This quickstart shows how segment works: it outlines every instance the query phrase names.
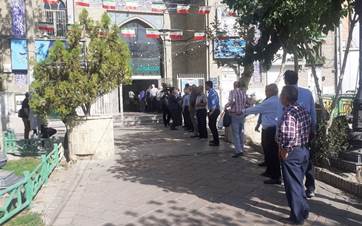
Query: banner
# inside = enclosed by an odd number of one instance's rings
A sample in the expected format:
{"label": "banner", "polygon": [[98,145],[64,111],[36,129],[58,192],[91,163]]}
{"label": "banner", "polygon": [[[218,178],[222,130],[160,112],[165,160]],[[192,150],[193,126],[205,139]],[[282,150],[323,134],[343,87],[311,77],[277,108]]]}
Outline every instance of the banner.
{"label": "banner", "polygon": [[58,3],[58,0],[43,0],[43,3],[50,4],[54,4]]}
{"label": "banner", "polygon": [[25,8],[26,8],[24,0],[12,0],[11,3],[11,7],[12,27],[12,36],[16,38],[20,38],[25,37],[26,33],[26,21],[25,23],[26,17]]}
{"label": "banner", "polygon": [[107,10],[115,10],[116,8],[116,0],[103,0],[103,2],[102,7]]}
{"label": "banner", "polygon": [[211,6],[200,6],[196,12],[196,14],[204,15],[209,14],[211,10]]}
{"label": "banner", "polygon": [[123,37],[129,38],[136,37],[136,32],[134,28],[125,28],[121,30],[121,33]]}
{"label": "banner", "polygon": [[159,13],[164,13],[166,9],[166,5],[162,3],[152,3],[152,7],[151,8],[152,12]]}
{"label": "banner", "polygon": [[194,34],[194,38],[192,38],[196,41],[199,41],[206,40],[206,36],[205,32],[197,32],[195,33]]}
{"label": "banner", "polygon": [[183,36],[183,32],[182,31],[179,31],[175,32],[170,32],[170,39],[173,40],[182,40]]}
{"label": "banner", "polygon": [[44,32],[48,32],[49,33],[54,32],[55,28],[54,30],[54,24],[49,23],[39,22],[36,28],[40,31]]}
{"label": "banner", "polygon": [[159,39],[160,37],[160,32],[159,30],[151,29],[146,29],[146,37],[148,38]]}
{"label": "banner", "polygon": [[130,0],[126,0],[125,5],[125,9],[130,11],[134,11],[138,9],[137,8],[139,7],[138,1]]}
{"label": "banner", "polygon": [[25,39],[12,39],[11,42],[11,54],[12,70],[19,71],[24,71],[28,70],[28,59],[27,40]]}
{"label": "banner", "polygon": [[177,8],[176,10],[178,14],[189,14],[190,10],[190,5],[185,5],[179,4],[178,3]]}
{"label": "banner", "polygon": [[84,7],[89,7],[90,6],[89,1],[90,0],[77,0],[76,3],[76,5]]}

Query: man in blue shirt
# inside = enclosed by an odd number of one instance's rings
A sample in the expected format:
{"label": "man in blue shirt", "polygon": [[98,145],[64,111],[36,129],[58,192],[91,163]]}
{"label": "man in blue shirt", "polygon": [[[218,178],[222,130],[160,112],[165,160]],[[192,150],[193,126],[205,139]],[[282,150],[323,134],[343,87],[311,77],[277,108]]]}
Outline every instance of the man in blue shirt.
{"label": "man in blue shirt", "polygon": [[282,106],[278,97],[278,88],[276,84],[271,84],[267,86],[265,91],[267,99],[262,102],[254,107],[248,108],[245,111],[245,115],[256,114],[261,114],[262,134],[262,145],[265,155],[265,161],[267,168],[266,172],[261,175],[268,177],[272,178],[263,182],[266,184],[281,184],[281,177],[280,164],[278,151],[278,145],[275,140],[277,127],[282,115],[283,111]]}
{"label": "man in blue shirt", "polygon": [[[311,129],[310,140],[314,139],[316,133],[317,123],[317,119],[314,99],[311,91],[307,89],[299,87],[298,86],[298,75],[295,71],[287,70],[284,74],[284,80],[286,85],[292,85],[298,88],[298,104],[305,108],[306,111],[310,114],[311,120]],[[315,196],[315,185],[314,172],[314,168],[312,164],[312,157],[313,153],[310,153],[310,159],[306,173],[306,179],[305,183],[306,189],[306,194],[309,199]]]}
{"label": "man in blue shirt", "polygon": [[208,80],[205,84],[206,89],[208,92],[208,106],[209,114],[208,112],[209,120],[209,127],[211,131],[213,136],[213,140],[211,141],[210,142],[210,146],[219,146],[219,136],[216,124],[217,124],[217,119],[220,113],[219,97],[217,92],[216,91],[213,87],[213,82]]}

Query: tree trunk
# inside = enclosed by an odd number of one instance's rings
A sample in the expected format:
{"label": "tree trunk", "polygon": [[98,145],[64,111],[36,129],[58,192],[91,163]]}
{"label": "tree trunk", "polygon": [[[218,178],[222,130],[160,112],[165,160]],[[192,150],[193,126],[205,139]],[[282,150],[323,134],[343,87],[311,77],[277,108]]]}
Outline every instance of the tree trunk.
{"label": "tree trunk", "polygon": [[251,78],[253,76],[254,70],[254,65],[253,63],[249,63],[244,65],[244,72],[243,72],[241,77],[240,80],[241,87],[246,90],[248,89]]}
{"label": "tree trunk", "polygon": [[286,60],[287,54],[286,50],[283,49],[282,63],[281,64],[279,73],[277,79],[275,80],[275,84],[277,84],[282,80],[285,67]]}
{"label": "tree trunk", "polygon": [[320,87],[319,79],[316,71],[315,58],[313,58],[312,62],[311,60],[311,64],[312,74],[314,79],[315,85],[317,92],[317,96],[318,100],[321,110],[321,121],[325,121],[326,119],[326,112],[325,107],[323,101],[322,95],[322,91]]}
{"label": "tree trunk", "polygon": [[[336,95],[332,102],[331,108],[333,112],[338,102],[339,97],[341,93],[342,85],[345,71],[347,64],[348,57],[350,50],[352,40],[353,36],[353,31],[355,26],[358,21],[357,14],[354,14],[354,15],[350,22],[348,37],[346,47],[345,53],[344,54],[342,66],[339,78],[338,79],[337,87],[336,91]],[[333,119],[332,117],[331,117],[328,124],[328,128],[330,126]]]}
{"label": "tree trunk", "polygon": [[294,57],[294,70],[297,74],[299,71],[299,65],[298,54],[294,51],[293,55]]}

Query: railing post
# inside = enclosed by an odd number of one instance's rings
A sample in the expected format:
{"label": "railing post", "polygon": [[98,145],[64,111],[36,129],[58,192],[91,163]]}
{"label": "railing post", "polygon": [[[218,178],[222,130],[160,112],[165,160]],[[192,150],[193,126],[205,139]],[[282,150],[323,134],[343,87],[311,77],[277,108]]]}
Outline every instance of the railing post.
{"label": "railing post", "polygon": [[54,146],[54,150],[53,148],[54,152],[56,165],[60,164],[59,163],[59,145],[55,143]]}
{"label": "railing post", "polygon": [[31,182],[31,177],[29,172],[27,171],[24,172],[24,177],[25,183],[24,185],[25,189],[26,205],[30,205],[31,202],[33,198],[34,194],[34,185],[32,181]]}
{"label": "railing post", "polygon": [[47,157],[44,155],[42,155],[41,158],[41,165],[42,163],[41,170],[41,178],[45,179],[44,180],[44,184],[48,182],[49,170],[48,171]]}

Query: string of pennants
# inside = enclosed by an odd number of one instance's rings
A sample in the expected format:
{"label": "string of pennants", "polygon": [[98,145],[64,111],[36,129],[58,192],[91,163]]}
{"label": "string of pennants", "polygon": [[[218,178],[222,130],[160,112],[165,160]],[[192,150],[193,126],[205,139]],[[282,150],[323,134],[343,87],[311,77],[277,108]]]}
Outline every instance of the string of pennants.
{"label": "string of pennants", "polygon": [[[190,4],[167,3],[156,2],[152,2],[151,12],[156,13],[163,13],[167,10],[170,11],[174,11],[178,14],[186,15],[188,14],[192,14],[205,15],[210,13],[212,6],[194,6]],[[126,0],[124,6],[121,10],[132,11],[138,11],[138,8],[142,6],[136,1],[130,0]],[[103,0],[102,5],[103,9],[108,10],[117,10],[117,0]],[[77,0],[76,5],[83,7],[91,7],[89,0]],[[237,16],[236,12],[231,10],[227,11],[228,16]],[[45,1],[53,1],[51,0],[42,0]]]}
{"label": "string of pennants", "polygon": [[[162,35],[163,36],[166,35],[165,33],[160,31],[160,30],[150,28],[146,28],[146,35],[145,33],[146,38],[155,39],[160,39]],[[168,31],[167,34],[169,38],[172,41],[184,41],[184,31],[180,30],[177,30],[173,31]],[[125,28],[121,29],[121,35],[125,38],[135,38],[136,36],[136,32],[137,28]],[[207,35],[206,32],[194,31],[194,32],[192,39],[195,41],[203,41],[207,39]],[[225,39],[229,38],[228,37],[225,32],[217,32],[216,34],[216,38],[220,40]],[[194,30],[186,30],[188,31],[192,31]]]}

